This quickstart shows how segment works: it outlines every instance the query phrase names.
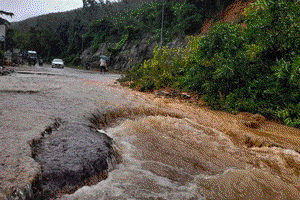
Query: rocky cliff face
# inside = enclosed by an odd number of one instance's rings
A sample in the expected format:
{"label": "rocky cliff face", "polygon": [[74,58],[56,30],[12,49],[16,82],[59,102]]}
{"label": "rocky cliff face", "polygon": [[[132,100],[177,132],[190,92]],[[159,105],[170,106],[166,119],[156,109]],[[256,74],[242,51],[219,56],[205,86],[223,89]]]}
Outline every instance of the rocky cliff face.
{"label": "rocky cliff face", "polygon": [[[155,41],[149,42],[152,36],[148,35],[143,38],[143,39],[139,41],[127,42],[123,47],[120,53],[110,61],[108,68],[111,70],[117,70],[124,71],[131,68],[136,64],[141,63],[145,60],[151,59],[153,56],[153,51],[154,47],[160,44],[159,41]],[[91,47],[84,51],[80,58],[85,62],[88,62],[92,68],[97,68],[97,64],[99,63],[100,55],[108,55],[107,48],[107,44],[103,43],[99,48],[96,53],[92,54],[92,47]],[[184,37],[179,37],[172,41],[166,45],[173,48],[176,47],[184,47],[187,43]]]}

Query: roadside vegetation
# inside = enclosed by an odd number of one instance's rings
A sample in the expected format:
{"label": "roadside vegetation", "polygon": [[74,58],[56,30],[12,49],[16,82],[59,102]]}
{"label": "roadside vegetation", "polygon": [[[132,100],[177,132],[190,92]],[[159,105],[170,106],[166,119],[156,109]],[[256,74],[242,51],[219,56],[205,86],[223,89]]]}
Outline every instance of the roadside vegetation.
{"label": "roadside vegetation", "polygon": [[197,93],[202,97],[211,108],[225,110],[231,112],[238,112],[242,111],[261,114],[281,119],[284,124],[299,128],[300,124],[300,47],[300,21],[299,2],[294,0],[258,0],[245,10],[244,15],[246,29],[239,24],[227,23],[217,23],[206,36],[187,36],[188,43],[187,47],[183,48],[156,47],[153,52],[153,58],[129,70],[121,81],[131,81],[131,87],[144,91],[148,91],[163,87],[170,87]]}

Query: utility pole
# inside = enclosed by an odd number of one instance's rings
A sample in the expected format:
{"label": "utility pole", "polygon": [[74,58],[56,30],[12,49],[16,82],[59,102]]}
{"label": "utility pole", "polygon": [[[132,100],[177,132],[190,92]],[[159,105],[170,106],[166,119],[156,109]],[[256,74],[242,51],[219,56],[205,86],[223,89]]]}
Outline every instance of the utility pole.
{"label": "utility pole", "polygon": [[163,24],[164,20],[164,0],[162,0],[162,16],[161,31],[161,36],[160,41],[161,39],[160,44],[160,49],[162,47],[163,37],[163,30],[164,22]]}
{"label": "utility pole", "polygon": [[162,0],[162,15],[161,30],[160,45],[160,52],[159,63],[161,64],[162,53],[162,49],[163,37],[163,28],[164,22],[163,24],[164,20],[164,0]]}

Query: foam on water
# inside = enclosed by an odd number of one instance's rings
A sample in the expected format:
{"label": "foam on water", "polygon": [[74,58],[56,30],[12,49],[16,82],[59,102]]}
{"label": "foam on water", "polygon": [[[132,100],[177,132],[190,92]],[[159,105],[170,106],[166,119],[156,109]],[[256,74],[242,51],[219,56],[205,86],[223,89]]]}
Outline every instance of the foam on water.
{"label": "foam on water", "polygon": [[[158,116],[151,116],[140,119],[126,121],[118,127],[106,130],[108,136],[112,137],[118,150],[122,154],[123,162],[108,174],[108,178],[93,186],[85,186],[74,193],[60,198],[65,200],[82,199],[96,200],[105,199],[207,199],[255,199],[263,197],[276,199],[285,197],[293,199],[300,197],[299,192],[293,185],[295,181],[299,180],[295,175],[287,182],[268,168],[263,166],[264,159],[271,161],[270,155],[275,155],[290,162],[290,157],[286,158],[282,156],[287,154],[295,157],[299,155],[297,152],[267,147],[247,150],[236,147],[226,135],[216,130],[196,124],[189,120]],[[262,162],[257,166],[251,165],[249,161]]]}
{"label": "foam on water", "polygon": [[71,195],[66,195],[60,199],[112,199],[116,198],[120,199],[150,198],[161,198],[168,199],[172,198],[179,199],[186,199],[193,198],[195,195],[197,187],[195,183],[189,183],[185,185],[179,184],[165,177],[159,176],[148,170],[142,168],[142,165],[146,162],[158,163],[174,170],[180,170],[160,162],[150,161],[145,161],[135,158],[134,155],[137,154],[138,150],[133,141],[137,139],[136,135],[126,134],[124,132],[125,127],[122,125],[116,128],[111,128],[106,131],[107,135],[113,138],[122,154],[123,162],[122,164],[118,165],[116,169],[110,172],[107,179],[98,183],[96,186],[86,186],[81,188]]}

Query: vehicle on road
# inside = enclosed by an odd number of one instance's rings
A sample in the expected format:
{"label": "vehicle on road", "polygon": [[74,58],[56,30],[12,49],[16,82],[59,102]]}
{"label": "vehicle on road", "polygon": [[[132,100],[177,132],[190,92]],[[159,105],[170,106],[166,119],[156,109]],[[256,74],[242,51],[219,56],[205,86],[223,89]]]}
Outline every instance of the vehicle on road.
{"label": "vehicle on road", "polygon": [[34,51],[28,50],[30,51],[23,51],[22,58],[23,56],[23,60],[27,63],[28,63],[29,66],[32,66],[36,65],[37,61],[37,53],[38,52]]}
{"label": "vehicle on road", "polygon": [[52,68],[59,68],[63,69],[64,67],[64,61],[61,59],[53,59],[52,64],[51,63]]}

